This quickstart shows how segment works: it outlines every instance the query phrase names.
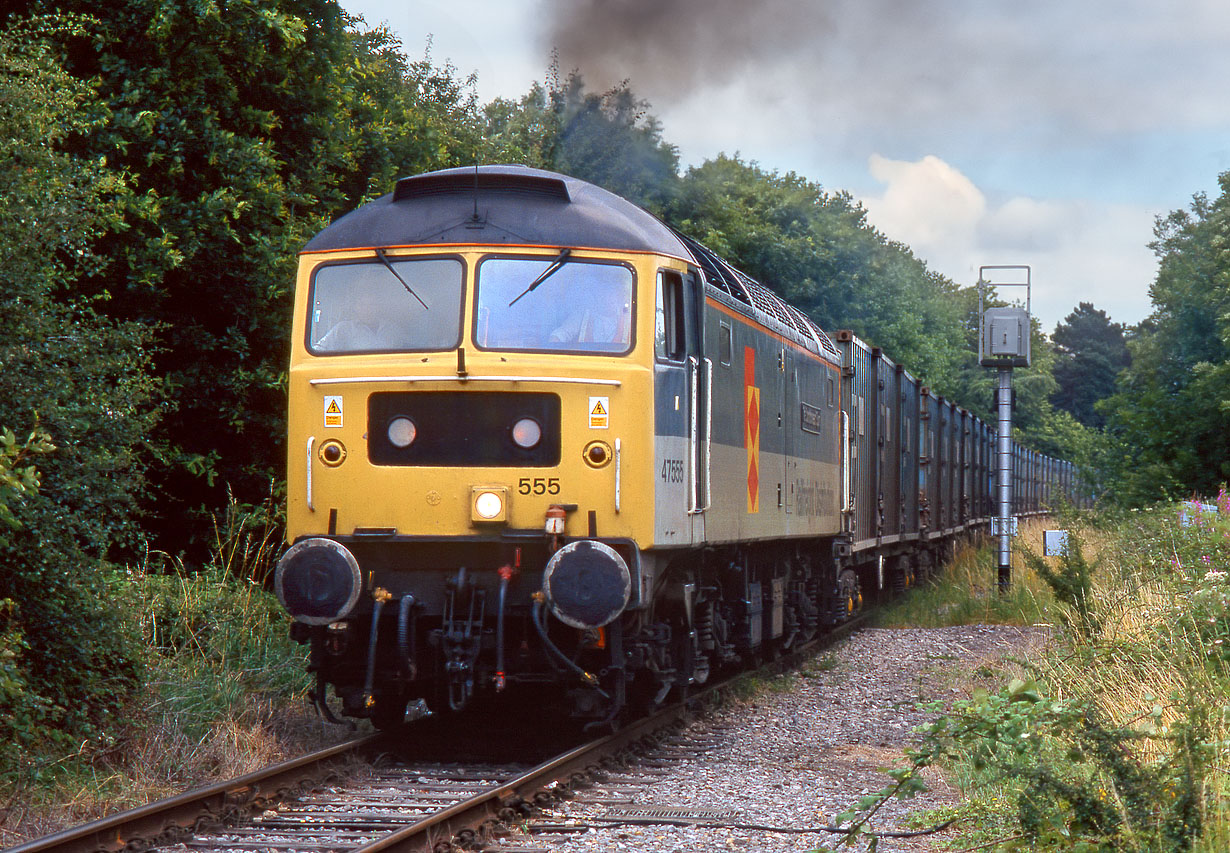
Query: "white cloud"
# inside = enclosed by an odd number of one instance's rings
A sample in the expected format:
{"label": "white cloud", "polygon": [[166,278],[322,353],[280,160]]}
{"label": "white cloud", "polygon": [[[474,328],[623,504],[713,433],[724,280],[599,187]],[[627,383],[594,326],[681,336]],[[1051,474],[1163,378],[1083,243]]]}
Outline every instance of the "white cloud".
{"label": "white cloud", "polygon": [[993,203],[960,170],[932,155],[910,163],[874,155],[869,160],[869,173],[884,186],[881,193],[860,198],[868,211],[868,221],[890,238],[908,244],[930,267],[966,286],[977,281],[979,266],[993,264],[1028,264],[1032,268],[1033,312],[1049,330],[1082,301],[1091,302],[1119,322],[1136,323],[1151,311],[1148,289],[1157,268],[1148,244],[1157,210],[1078,199],[1042,199],[1020,196]]}
{"label": "white cloud", "polygon": [[916,162],[893,160],[874,153],[869,159],[869,169],[873,177],[885,186],[884,193],[877,199],[873,215],[873,223],[887,234],[908,233],[911,237],[905,241],[916,248],[935,249],[947,246],[969,244],[979,223],[986,216],[986,200],[982,192],[964,175],[934,155],[928,155]]}

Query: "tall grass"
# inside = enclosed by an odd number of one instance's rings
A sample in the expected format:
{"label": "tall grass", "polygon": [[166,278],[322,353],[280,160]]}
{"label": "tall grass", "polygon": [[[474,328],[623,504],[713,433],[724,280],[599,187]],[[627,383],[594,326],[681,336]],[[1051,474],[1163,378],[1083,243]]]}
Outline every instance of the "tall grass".
{"label": "tall grass", "polygon": [[138,763],[152,778],[163,777],[174,785],[208,776],[254,769],[279,753],[276,735],[285,708],[307,694],[306,649],[288,638],[289,619],[267,587],[280,550],[281,528],[271,506],[245,507],[231,502],[223,519],[215,522],[215,540],[209,563],[194,572],[177,561],[147,561],[132,585],[142,632],[149,652],[150,683],[141,709],[147,721],[137,744]]}
{"label": "tall grass", "polygon": [[[983,538],[958,545],[953,560],[938,574],[922,582],[907,595],[892,602],[877,614],[877,624],[886,627],[940,627],[971,624],[1029,625],[1047,621],[1055,605],[1054,596],[1044,582],[1031,570],[1021,554],[1014,551],[1012,558],[1012,584],[1007,595],[999,594],[997,557],[992,539]],[[1027,541],[1040,541],[1045,522],[1034,519],[1021,523],[1020,538]]]}
{"label": "tall grass", "polygon": [[186,738],[197,741],[204,737],[215,720],[226,717],[247,718],[260,713],[263,701],[284,701],[306,692],[304,649],[289,640],[287,615],[265,586],[279,543],[273,522],[242,516],[233,505],[222,525],[216,525],[214,555],[207,566],[192,573],[176,562],[172,571],[141,571],[133,588],[155,680],[149,684],[156,697],[150,711],[173,722]]}
{"label": "tall grass", "polygon": [[[926,736],[915,762],[943,761],[968,798],[963,814],[978,822],[954,846],[985,844],[1001,849],[1119,851],[1222,851],[1230,849],[1230,581],[1230,501],[1223,492],[1220,512],[1181,519],[1175,506],[1087,519],[1072,529],[1076,547],[1065,557],[1044,558],[1021,548],[1022,572],[1013,572],[1019,588],[1011,604],[991,605],[977,581],[987,575],[980,558],[960,566],[893,618],[922,617],[936,605],[983,622],[1017,614],[1021,621],[1046,621],[1054,638],[1042,655],[1027,663],[1031,678],[955,705]],[[961,598],[962,584],[973,580],[968,602]]]}
{"label": "tall grass", "polygon": [[65,754],[43,756],[37,772],[20,779],[0,780],[0,793],[17,806],[0,816],[0,846],[80,820],[149,801],[213,779],[235,775],[335,739],[344,734],[321,726],[303,700],[309,687],[306,648],[289,640],[289,618],[266,587],[281,547],[281,528],[271,504],[247,508],[232,501],[225,516],[217,521],[210,558],[203,567],[190,567],[163,554],[149,554],[140,566],[129,567],[117,579],[114,602],[144,639],[146,688],[130,700],[127,727]]}

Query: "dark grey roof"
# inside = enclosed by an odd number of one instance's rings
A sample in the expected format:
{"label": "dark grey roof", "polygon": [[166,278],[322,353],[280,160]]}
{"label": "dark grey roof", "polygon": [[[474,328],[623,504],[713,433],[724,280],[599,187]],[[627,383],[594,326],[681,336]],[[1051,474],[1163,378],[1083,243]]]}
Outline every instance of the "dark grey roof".
{"label": "dark grey roof", "polygon": [[345,215],[316,235],[304,249],[313,251],[438,244],[501,244],[644,251],[690,260],[701,268],[710,293],[718,293],[733,307],[808,349],[835,359],[839,353],[826,334],[812,320],[699,243],[671,229],[653,215],[617,195],[585,181],[552,172],[512,164],[443,170],[401,179],[393,191]]}
{"label": "dark grey roof", "polygon": [[519,166],[499,165],[444,170],[399,180],[395,190],[342,217],[315,236],[304,249],[308,251],[434,244],[495,243],[596,248],[654,252],[687,259],[691,254],[674,233],[657,218],[628,201],[593,184],[556,173]]}

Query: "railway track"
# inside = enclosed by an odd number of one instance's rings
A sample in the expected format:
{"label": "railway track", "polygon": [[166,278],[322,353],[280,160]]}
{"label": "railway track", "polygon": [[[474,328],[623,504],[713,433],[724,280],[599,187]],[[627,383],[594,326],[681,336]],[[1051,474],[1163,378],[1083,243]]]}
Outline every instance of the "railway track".
{"label": "railway track", "polygon": [[[501,847],[493,841],[500,825],[526,819],[538,809],[589,784],[591,772],[607,758],[622,752],[689,717],[699,702],[714,701],[729,682],[714,685],[611,734],[579,744],[537,764],[423,760],[390,734],[369,735],[226,782],[215,784],[10,848],[6,853],[93,853],[124,850],[128,853],[173,849],[193,853],[278,853],[285,851],[372,853],[379,851],[443,851],[480,842],[486,850],[534,850],[526,847]],[[863,624],[863,616],[765,665],[762,669],[786,670]],[[420,723],[411,725],[403,735],[412,740]],[[685,743],[670,748],[696,750]]]}

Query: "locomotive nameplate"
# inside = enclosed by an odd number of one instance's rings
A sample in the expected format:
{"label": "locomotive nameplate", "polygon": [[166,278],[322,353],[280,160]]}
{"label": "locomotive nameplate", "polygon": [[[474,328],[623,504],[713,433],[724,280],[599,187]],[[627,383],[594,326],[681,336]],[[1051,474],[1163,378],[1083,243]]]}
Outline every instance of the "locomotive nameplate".
{"label": "locomotive nameplate", "polygon": [[822,410],[806,403],[801,403],[801,428],[803,431],[817,435],[821,435],[822,425]]}

